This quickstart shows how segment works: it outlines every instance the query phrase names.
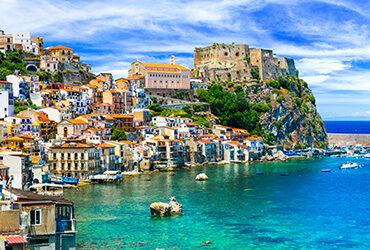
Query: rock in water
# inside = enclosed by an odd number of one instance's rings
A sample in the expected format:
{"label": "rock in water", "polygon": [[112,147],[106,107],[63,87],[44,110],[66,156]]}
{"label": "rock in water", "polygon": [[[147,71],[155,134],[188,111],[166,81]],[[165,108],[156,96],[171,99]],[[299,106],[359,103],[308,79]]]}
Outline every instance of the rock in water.
{"label": "rock in water", "polygon": [[208,180],[208,176],[204,173],[200,173],[202,174],[198,174],[195,179],[197,181],[207,181]]}
{"label": "rock in water", "polygon": [[170,176],[174,176],[176,174],[174,172],[170,172],[169,174]]}
{"label": "rock in water", "polygon": [[150,205],[151,215],[151,216],[160,217],[164,217],[174,215],[182,215],[183,213],[182,206],[181,204],[177,202],[175,197],[171,197],[170,202],[168,203],[159,202],[155,202]]}
{"label": "rock in water", "polygon": [[151,216],[161,217],[170,216],[171,216],[171,207],[169,203],[157,202],[155,202],[150,205]]}
{"label": "rock in water", "polygon": [[171,197],[169,204],[171,207],[171,215],[182,215],[183,213],[182,205],[181,204],[177,202],[175,197]]}

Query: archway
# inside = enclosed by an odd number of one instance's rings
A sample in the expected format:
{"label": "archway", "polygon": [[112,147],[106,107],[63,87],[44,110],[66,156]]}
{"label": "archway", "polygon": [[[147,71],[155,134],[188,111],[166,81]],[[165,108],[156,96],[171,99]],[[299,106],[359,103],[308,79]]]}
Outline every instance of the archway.
{"label": "archway", "polygon": [[34,73],[38,71],[38,70],[37,66],[33,64],[30,64],[26,66],[26,68],[29,72]]}

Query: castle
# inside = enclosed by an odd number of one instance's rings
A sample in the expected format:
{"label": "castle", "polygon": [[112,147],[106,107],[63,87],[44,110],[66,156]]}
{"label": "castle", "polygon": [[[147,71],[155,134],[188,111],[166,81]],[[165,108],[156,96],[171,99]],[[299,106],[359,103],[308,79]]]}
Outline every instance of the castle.
{"label": "castle", "polygon": [[273,56],[273,51],[259,48],[249,48],[249,46],[244,44],[216,44],[202,48],[195,48],[194,55],[194,68],[192,73],[193,77],[201,78],[208,82],[241,80],[242,81],[248,81],[253,79],[257,80],[276,79],[280,76],[292,75],[296,76],[296,69],[293,59],[283,58],[277,58]]}

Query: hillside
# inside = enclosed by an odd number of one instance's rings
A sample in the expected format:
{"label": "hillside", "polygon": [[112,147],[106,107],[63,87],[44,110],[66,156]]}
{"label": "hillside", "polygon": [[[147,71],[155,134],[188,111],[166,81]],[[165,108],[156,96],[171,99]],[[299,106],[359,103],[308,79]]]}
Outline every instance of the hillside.
{"label": "hillside", "polygon": [[209,91],[198,91],[199,99],[210,103],[212,113],[219,117],[219,122],[225,125],[234,126],[247,129],[254,134],[258,134],[264,137],[267,143],[283,145],[287,148],[324,147],[328,144],[328,140],[325,127],[320,116],[317,111],[314,97],[306,82],[296,77],[288,76],[284,78],[280,76],[278,80],[267,80],[259,82],[227,82],[217,83],[210,86]]}

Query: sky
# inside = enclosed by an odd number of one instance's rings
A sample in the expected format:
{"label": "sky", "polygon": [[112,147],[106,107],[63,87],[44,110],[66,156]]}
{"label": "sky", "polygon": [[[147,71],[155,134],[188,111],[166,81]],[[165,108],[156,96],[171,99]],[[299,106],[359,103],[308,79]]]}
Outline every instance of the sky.
{"label": "sky", "polygon": [[84,63],[92,64],[93,73],[110,72],[115,78],[126,76],[131,63],[137,59],[146,62],[169,63],[170,56],[175,55],[176,63],[192,68],[194,48],[207,46],[216,43],[234,43],[247,44],[251,47],[273,49],[277,56],[293,58],[300,73],[300,77],[307,81],[316,98],[319,111],[324,120],[370,120],[370,1],[364,0],[228,0],[219,1],[185,0],[148,1],[144,0],[131,1],[77,0],[66,1],[54,0],[0,0],[0,28],[7,33],[30,31],[34,35],[44,37],[44,46],[63,45],[74,49]]}

